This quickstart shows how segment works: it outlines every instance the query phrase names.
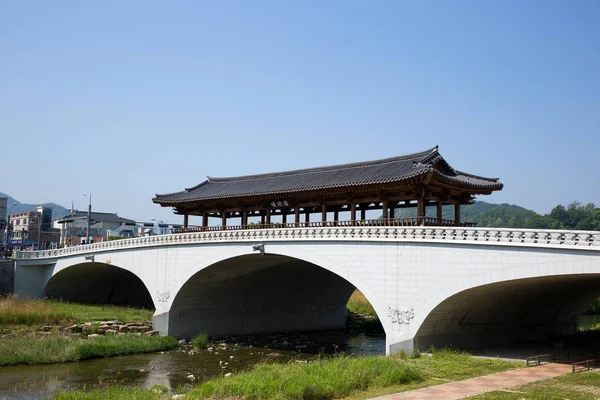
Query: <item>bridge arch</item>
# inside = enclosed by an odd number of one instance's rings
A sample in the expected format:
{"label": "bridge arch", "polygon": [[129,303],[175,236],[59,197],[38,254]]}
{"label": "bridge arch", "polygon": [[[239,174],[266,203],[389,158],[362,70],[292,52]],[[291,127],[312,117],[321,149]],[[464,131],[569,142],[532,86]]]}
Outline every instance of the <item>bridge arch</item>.
{"label": "bridge arch", "polygon": [[126,269],[111,264],[91,262],[86,262],[68,266],[54,274],[45,285],[44,295],[49,298],[60,299],[71,302],[91,304],[109,304],[140,307],[154,309],[154,302],[144,282],[134,273]]}
{"label": "bridge arch", "polygon": [[491,282],[463,290],[448,297],[435,306],[424,319],[415,335],[414,344],[416,348],[423,349],[446,346],[469,348],[481,346],[547,338],[556,336],[571,335],[577,332],[579,318],[589,304],[600,295],[600,273],[550,275]]}
{"label": "bridge arch", "polygon": [[347,314],[346,305],[355,288],[368,292],[368,288],[331,269],[303,259],[285,254],[269,253],[264,255],[256,254],[244,254],[220,260],[201,269],[186,280],[173,300],[168,316],[168,334],[178,338],[188,338],[199,332],[207,332],[210,336],[299,331],[310,331],[345,328]]}

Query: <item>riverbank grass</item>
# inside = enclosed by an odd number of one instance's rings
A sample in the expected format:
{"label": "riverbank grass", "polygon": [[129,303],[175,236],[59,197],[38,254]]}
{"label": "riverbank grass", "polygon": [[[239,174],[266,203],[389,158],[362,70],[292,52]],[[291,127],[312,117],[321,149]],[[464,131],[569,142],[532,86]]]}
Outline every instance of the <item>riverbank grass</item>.
{"label": "riverbank grass", "polygon": [[355,357],[340,356],[306,364],[295,363],[281,364],[260,364],[250,371],[241,373],[234,376],[212,379],[207,381],[187,394],[187,398],[211,398],[220,399],[231,398],[260,399],[325,399],[340,398],[358,390],[366,390],[371,387],[384,387],[393,384],[405,384],[415,381],[419,381],[423,378],[417,369],[398,360],[384,357]]}
{"label": "riverbank grass", "polygon": [[468,354],[447,350],[439,350],[430,355],[422,355],[418,353],[408,356],[404,354],[393,357],[357,357],[339,356],[306,364],[291,363],[282,365],[272,364],[261,364],[249,371],[227,377],[222,377],[209,380],[189,392],[187,398],[193,399],[200,398],[223,399],[231,398],[258,399],[326,399],[341,398],[362,399],[434,385],[453,380],[460,380],[522,367],[524,363],[472,357]]}
{"label": "riverbank grass", "polygon": [[117,386],[104,389],[97,389],[89,392],[83,391],[65,391],[57,393],[52,399],[55,400],[121,400],[125,399],[130,400],[160,400],[173,398],[171,397],[173,396],[161,390],[153,389],[145,389],[129,387]]}
{"label": "riverbank grass", "polygon": [[30,299],[17,296],[0,297],[0,328],[20,326],[63,325],[76,323],[111,320],[132,321],[148,321],[152,319],[153,312],[149,310],[109,305],[86,305],[46,299]]}
{"label": "riverbank grass", "polygon": [[[499,372],[524,366],[523,362],[511,362],[486,358],[476,358],[463,353],[445,350],[439,350],[430,355],[417,353],[410,355],[403,354],[392,357],[355,357],[340,355],[306,363],[292,362],[285,364],[266,363],[260,364],[247,371],[226,376],[210,379],[191,389],[183,398],[187,399],[232,399],[259,400],[301,399],[305,400],[318,399],[364,399],[443,383],[453,380],[459,380]],[[122,397],[105,397],[105,390],[65,392],[54,398],[60,400],[92,400],[108,398],[144,398],[137,388],[110,388]],[[149,390],[147,398],[154,399],[157,394]]]}
{"label": "riverbank grass", "polygon": [[551,379],[528,384],[512,388],[508,391],[494,391],[472,397],[473,400],[519,400],[523,399],[530,400],[594,400],[600,398],[600,372],[596,371],[585,372],[565,375]]}
{"label": "riverbank grass", "polygon": [[359,290],[355,290],[351,296],[347,304],[347,309],[351,312],[372,317],[377,318],[377,314],[372,306],[365,296]]}
{"label": "riverbank grass", "polygon": [[9,337],[4,337],[0,343],[0,366],[22,364],[45,364],[84,360],[89,359],[168,350],[178,346],[177,339],[165,336],[138,336],[134,335],[106,336],[91,338],[86,338],[75,336],[67,336],[55,333],[50,333],[45,335],[31,334]]}

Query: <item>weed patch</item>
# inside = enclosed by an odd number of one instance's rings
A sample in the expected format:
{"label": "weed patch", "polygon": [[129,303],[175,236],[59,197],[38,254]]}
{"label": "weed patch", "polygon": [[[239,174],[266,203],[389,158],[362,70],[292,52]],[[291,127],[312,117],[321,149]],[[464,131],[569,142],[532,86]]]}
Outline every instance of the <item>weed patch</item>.
{"label": "weed patch", "polygon": [[0,365],[31,364],[44,364],[83,360],[88,359],[167,350],[176,347],[178,344],[176,339],[164,336],[135,336],[131,335],[121,336],[110,336],[93,338],[69,337],[57,334],[43,335],[28,334],[20,336],[5,338],[0,342]]}
{"label": "weed patch", "polygon": [[251,370],[234,376],[211,379],[190,392],[189,396],[193,398],[209,398],[222,399],[238,397],[248,399],[331,399],[345,396],[355,391],[363,391],[373,387],[383,387],[393,384],[404,384],[423,379],[417,369],[398,360],[386,357],[350,357],[341,355],[328,359],[312,362],[307,364],[291,363],[282,365],[272,364],[260,364]]}
{"label": "weed patch", "polygon": [[207,347],[209,343],[209,339],[207,334],[204,332],[198,334],[192,338],[191,342],[194,347],[198,349],[202,349]]}
{"label": "weed patch", "polygon": [[152,311],[150,310],[122,307],[111,305],[86,305],[46,299],[30,299],[17,296],[0,297],[0,328],[15,326],[67,325],[74,323],[93,321],[111,320],[134,321],[147,321],[152,319]]}

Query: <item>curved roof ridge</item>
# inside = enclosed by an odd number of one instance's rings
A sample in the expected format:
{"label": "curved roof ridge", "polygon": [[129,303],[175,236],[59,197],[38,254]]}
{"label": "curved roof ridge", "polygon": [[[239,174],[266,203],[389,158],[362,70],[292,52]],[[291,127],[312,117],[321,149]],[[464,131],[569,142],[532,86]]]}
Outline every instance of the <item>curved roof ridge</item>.
{"label": "curved roof ridge", "polygon": [[233,177],[215,177],[207,176],[208,180],[192,188],[185,190],[192,190],[208,182],[215,183],[224,182],[243,181],[253,179],[268,178],[285,176],[298,175],[317,172],[328,171],[339,169],[346,169],[374,165],[378,165],[393,162],[408,160],[414,158],[428,158],[438,152],[438,145],[432,148],[421,152],[375,160],[351,163],[334,165],[322,167],[307,168],[294,170],[271,173],[249,175]]}
{"label": "curved roof ridge", "polygon": [[488,181],[493,182],[499,182],[500,178],[493,178],[485,177],[468,173],[456,170],[455,169],[456,173],[457,173],[465,176],[474,178]]}

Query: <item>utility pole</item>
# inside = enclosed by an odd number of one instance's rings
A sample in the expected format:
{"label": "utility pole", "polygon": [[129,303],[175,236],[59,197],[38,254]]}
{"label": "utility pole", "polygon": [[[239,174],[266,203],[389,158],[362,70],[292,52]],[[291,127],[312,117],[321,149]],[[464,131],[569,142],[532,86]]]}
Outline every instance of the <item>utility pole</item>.
{"label": "utility pole", "polygon": [[88,211],[87,217],[87,221],[86,240],[86,244],[88,244],[90,232],[91,215],[92,203],[92,194],[90,193],[85,193],[82,195],[90,197],[89,198]]}
{"label": "utility pole", "polygon": [[12,223],[10,220],[10,211],[11,207],[15,206],[16,202],[11,203],[13,204],[8,205],[6,223],[7,221],[6,230],[5,247],[5,251],[8,252],[9,246],[10,235],[12,231]]}

